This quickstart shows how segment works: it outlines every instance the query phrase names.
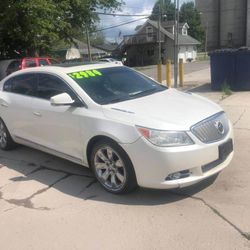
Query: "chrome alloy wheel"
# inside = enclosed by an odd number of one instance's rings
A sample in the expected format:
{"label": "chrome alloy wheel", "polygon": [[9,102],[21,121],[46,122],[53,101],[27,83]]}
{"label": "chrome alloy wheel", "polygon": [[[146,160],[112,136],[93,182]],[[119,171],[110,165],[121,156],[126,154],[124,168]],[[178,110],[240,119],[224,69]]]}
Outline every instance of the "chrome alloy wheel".
{"label": "chrome alloy wheel", "polygon": [[124,163],[122,159],[116,151],[110,147],[106,146],[103,146],[96,151],[94,158],[94,166],[96,173],[96,175],[98,179],[104,187],[111,191],[116,191],[121,190],[126,182],[127,175],[126,173],[126,169]]}
{"label": "chrome alloy wheel", "polygon": [[0,142],[1,148],[5,148],[7,145],[7,132],[5,126],[1,120],[0,122]]}

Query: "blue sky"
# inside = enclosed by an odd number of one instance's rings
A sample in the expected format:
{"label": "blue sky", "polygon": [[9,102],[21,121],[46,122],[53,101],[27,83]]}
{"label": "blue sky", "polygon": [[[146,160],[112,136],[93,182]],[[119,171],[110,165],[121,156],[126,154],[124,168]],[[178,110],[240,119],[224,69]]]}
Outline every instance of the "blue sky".
{"label": "blue sky", "polygon": [[[152,10],[153,7],[156,1],[157,0],[124,0],[125,4],[125,5],[122,6],[122,11],[118,13],[127,14],[133,14],[142,15],[151,14]],[[123,37],[121,36],[126,35],[133,34],[136,26],[144,23],[145,21],[146,20],[141,20],[130,24],[104,31],[105,36],[108,41],[118,41]],[[99,28],[104,28],[116,25],[134,20],[140,19],[142,17],[122,17],[104,16],[100,16],[101,20],[100,21]],[[180,4],[184,2],[193,1],[191,0],[180,0]],[[121,35],[120,38],[118,37],[120,32]]]}

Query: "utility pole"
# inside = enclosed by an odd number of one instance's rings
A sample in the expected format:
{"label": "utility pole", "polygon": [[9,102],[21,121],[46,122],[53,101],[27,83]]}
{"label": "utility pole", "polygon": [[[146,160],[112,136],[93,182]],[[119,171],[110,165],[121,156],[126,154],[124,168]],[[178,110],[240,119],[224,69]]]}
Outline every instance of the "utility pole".
{"label": "utility pole", "polygon": [[159,8],[158,25],[158,45],[159,49],[158,54],[158,63],[157,68],[158,82],[162,83],[162,68],[161,51],[161,15],[162,7],[161,3],[162,5],[162,0],[159,0]]}
{"label": "utility pole", "polygon": [[161,61],[161,18],[162,4],[162,0],[159,0],[159,9],[158,24],[158,45],[159,49],[158,54],[158,64],[159,64],[163,63]]}
{"label": "utility pole", "polygon": [[174,87],[177,88],[178,86],[178,64],[179,46],[179,0],[175,0],[174,2],[175,8],[175,17],[174,38]]}
{"label": "utility pole", "polygon": [[205,39],[205,57],[204,55],[205,59],[207,56],[207,52],[208,38],[208,19],[206,16],[206,24]]}

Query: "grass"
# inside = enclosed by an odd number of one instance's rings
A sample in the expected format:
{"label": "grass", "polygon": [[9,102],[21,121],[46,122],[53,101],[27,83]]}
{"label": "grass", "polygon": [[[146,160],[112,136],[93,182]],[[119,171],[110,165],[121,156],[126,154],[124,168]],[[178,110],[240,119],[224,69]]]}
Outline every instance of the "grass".
{"label": "grass", "polygon": [[233,94],[233,93],[230,87],[227,83],[228,82],[224,82],[221,88],[222,92],[223,92],[222,97],[222,99],[224,99]]}
{"label": "grass", "polygon": [[201,53],[197,53],[197,57],[196,60],[199,61],[209,61],[210,59],[209,55],[208,54],[204,52],[199,52]]}

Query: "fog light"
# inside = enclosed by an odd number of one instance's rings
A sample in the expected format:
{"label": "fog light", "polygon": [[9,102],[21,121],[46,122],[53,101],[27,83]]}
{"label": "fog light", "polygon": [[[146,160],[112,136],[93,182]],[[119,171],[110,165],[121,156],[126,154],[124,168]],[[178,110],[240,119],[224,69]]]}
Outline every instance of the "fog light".
{"label": "fog light", "polygon": [[172,180],[176,180],[189,177],[191,174],[192,173],[188,170],[183,170],[185,171],[176,172],[168,175],[165,180],[169,181]]}

